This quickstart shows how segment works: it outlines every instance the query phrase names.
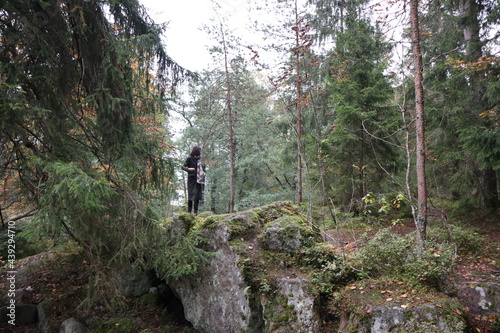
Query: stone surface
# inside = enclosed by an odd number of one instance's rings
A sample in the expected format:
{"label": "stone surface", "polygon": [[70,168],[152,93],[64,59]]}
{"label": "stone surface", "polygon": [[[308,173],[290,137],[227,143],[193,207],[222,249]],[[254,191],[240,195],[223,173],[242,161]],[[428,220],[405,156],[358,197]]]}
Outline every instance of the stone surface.
{"label": "stone surface", "polygon": [[458,297],[463,305],[469,308],[469,311],[475,314],[490,315],[500,315],[500,310],[497,308],[500,304],[500,283],[488,282],[469,282],[469,283],[458,286]]}
{"label": "stone surface", "polygon": [[[257,291],[249,285],[240,261],[250,258],[240,256],[239,251],[264,251],[264,249],[258,249],[259,235],[266,234],[269,247],[278,252],[293,252],[302,246],[304,237],[310,237],[313,233],[298,216],[284,216],[291,211],[291,215],[296,214],[295,207],[287,203],[277,203],[266,207],[223,216],[209,217],[202,225],[203,234],[208,241],[204,246],[205,250],[214,253],[209,264],[201,268],[195,277],[182,279],[175,281],[168,281],[169,285],[183,304],[185,317],[197,330],[209,333],[244,332],[281,332],[308,333],[318,332],[320,323],[315,303],[315,296],[306,292],[308,281],[304,279],[286,277],[284,272],[279,271],[276,279],[276,293],[268,291]],[[266,281],[272,277],[255,277]]]}
{"label": "stone surface", "polygon": [[150,271],[144,271],[135,267],[129,266],[124,268],[114,273],[118,285],[123,294],[128,297],[139,297],[149,292],[150,288],[152,287],[155,280],[155,276],[154,272]]}
{"label": "stone surface", "polygon": [[209,264],[201,268],[196,276],[192,278],[185,278],[175,281],[169,281],[169,285],[181,301],[184,307],[185,318],[198,330],[212,333],[239,332],[249,327],[251,312],[246,285],[242,274],[238,266],[238,256],[231,248],[228,241],[228,227],[224,224],[220,224],[213,229],[205,231],[208,238],[207,250],[215,253]]}
{"label": "stone surface", "polygon": [[50,330],[49,324],[47,318],[49,314],[50,308],[50,302],[46,300],[44,300],[37,305],[38,319],[38,327],[40,332],[43,333],[48,333]]}
{"label": "stone surface", "polygon": [[305,222],[299,217],[295,216],[284,216],[266,224],[263,235],[261,240],[264,247],[270,250],[292,253],[299,249],[309,237],[314,237],[311,231],[305,226]]}
{"label": "stone surface", "polygon": [[62,323],[60,328],[59,333],[84,333],[88,332],[87,328],[82,324],[79,322],[74,318],[69,318]]}
{"label": "stone surface", "polygon": [[279,280],[278,279],[279,292],[281,295],[286,297],[288,306],[295,312],[296,320],[292,322],[294,332],[314,333],[319,332],[320,326],[320,320],[317,307],[315,305],[315,296],[307,292],[308,282],[307,280],[299,278],[294,278],[290,279],[284,278]]}
{"label": "stone surface", "polygon": [[446,333],[455,333],[466,332],[466,324],[464,319],[460,313],[450,312],[433,304],[425,304],[407,309],[393,305],[367,306],[366,314],[361,318],[351,317],[347,319],[345,317],[341,325],[341,331],[345,331],[361,333],[370,333],[407,332]]}

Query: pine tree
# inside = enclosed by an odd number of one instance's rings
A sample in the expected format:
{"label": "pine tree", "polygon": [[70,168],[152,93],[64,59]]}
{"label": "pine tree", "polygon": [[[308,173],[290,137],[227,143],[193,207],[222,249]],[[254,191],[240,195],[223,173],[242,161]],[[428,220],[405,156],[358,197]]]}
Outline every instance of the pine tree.
{"label": "pine tree", "polygon": [[424,103],[423,80],[422,55],[420,48],[420,32],[418,8],[419,4],[419,0],[410,0],[410,7],[411,37],[412,47],[415,88],[415,112],[416,144],[417,197],[418,205],[418,214],[415,221],[417,233],[417,247],[422,251],[425,245],[427,221],[427,183],[425,162],[426,158],[425,139],[425,120]]}

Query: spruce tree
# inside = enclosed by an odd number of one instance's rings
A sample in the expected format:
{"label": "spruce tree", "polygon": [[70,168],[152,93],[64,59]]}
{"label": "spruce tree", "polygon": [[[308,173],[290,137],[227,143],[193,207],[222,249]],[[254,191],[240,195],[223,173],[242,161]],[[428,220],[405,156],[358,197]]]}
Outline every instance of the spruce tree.
{"label": "spruce tree", "polygon": [[[334,48],[330,50],[330,56],[324,60],[328,65],[325,79],[327,83],[324,93],[329,99],[324,126],[329,136],[321,142],[321,153],[325,158],[325,162],[329,165],[326,184],[330,184],[329,195],[345,206],[360,200],[370,192],[399,191],[391,182],[392,177],[400,170],[399,166],[400,156],[398,137],[394,134],[398,129],[398,115],[389,103],[392,93],[388,78],[383,74],[388,65],[384,58],[389,54],[390,46],[384,40],[380,30],[371,24],[367,2],[359,1],[347,1],[333,11],[327,10],[329,6],[326,1],[313,1],[317,8],[313,29],[318,32],[321,40],[333,42]],[[331,24],[327,30],[323,29],[326,24]]]}
{"label": "spruce tree", "polygon": [[[180,67],[168,56],[160,40],[162,28],[152,22],[137,0],[104,1],[88,0],[50,1],[3,0],[0,9],[0,142],[2,179],[14,179],[23,191],[25,204],[38,212],[31,226],[38,237],[48,232],[53,237],[68,235],[85,249],[97,265],[121,266],[128,263],[151,264],[172,245],[167,237],[159,238],[155,223],[160,217],[155,205],[168,195],[173,174],[172,161],[166,157],[171,146],[164,130],[166,122],[165,97],[171,95],[178,80],[191,75]],[[187,267],[176,266],[172,255],[169,269],[181,272]]]}
{"label": "spruce tree", "polygon": [[448,1],[440,4],[431,3],[422,16],[422,25],[425,37],[421,40],[424,53],[425,86],[428,98],[428,114],[429,150],[432,151],[430,169],[437,185],[431,190],[437,195],[454,199],[463,207],[479,207],[485,211],[494,210],[500,206],[499,194],[497,188],[499,152],[497,143],[500,138],[495,121],[498,105],[498,59],[492,56],[490,45],[495,41],[494,25],[498,24],[497,3],[489,1],[464,1],[458,2]]}

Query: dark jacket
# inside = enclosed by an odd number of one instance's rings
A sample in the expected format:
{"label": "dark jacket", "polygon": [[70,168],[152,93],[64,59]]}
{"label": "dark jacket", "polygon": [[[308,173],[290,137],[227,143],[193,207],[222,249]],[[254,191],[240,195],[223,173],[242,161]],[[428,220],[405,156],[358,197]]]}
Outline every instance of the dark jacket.
{"label": "dark jacket", "polygon": [[[182,169],[188,172],[187,186],[188,190],[188,200],[192,201],[193,200],[203,200],[203,188],[202,184],[197,183],[197,171],[196,173],[198,159],[190,155],[187,158]],[[188,168],[194,168],[194,171],[188,171]]]}
{"label": "dark jacket", "polygon": [[[183,167],[183,170],[188,172],[188,177],[196,177],[197,174],[196,171],[198,159],[190,155],[189,155],[186,160]],[[194,171],[188,171],[188,168],[194,168]]]}

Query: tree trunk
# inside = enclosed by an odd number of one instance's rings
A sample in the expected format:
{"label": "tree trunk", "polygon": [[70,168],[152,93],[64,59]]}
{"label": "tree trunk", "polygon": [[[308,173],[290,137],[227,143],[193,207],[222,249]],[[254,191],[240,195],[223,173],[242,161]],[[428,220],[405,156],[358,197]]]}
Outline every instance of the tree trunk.
{"label": "tree trunk", "polygon": [[480,171],[479,181],[480,199],[480,204],[483,211],[488,212],[493,212],[500,207],[499,193],[497,186],[497,175],[495,171],[491,168],[487,168]]}
{"label": "tree trunk", "polygon": [[295,47],[296,59],[295,67],[296,73],[296,102],[297,122],[296,126],[297,132],[297,203],[300,205],[303,200],[302,177],[302,102],[300,66],[300,57],[301,53],[300,46],[300,34],[297,1],[295,1],[295,10],[296,26],[295,33],[296,43]]}
{"label": "tree trunk", "polygon": [[210,192],[211,196],[210,200],[211,204],[211,212],[215,213],[216,214],[218,213],[216,207],[216,200],[217,182],[217,178],[215,177],[212,178],[210,182],[211,188]]}
{"label": "tree trunk", "polygon": [[425,157],[426,159],[425,142],[424,103],[423,82],[423,73],[422,57],[420,49],[420,39],[418,9],[419,0],[410,0],[410,10],[411,32],[412,51],[414,59],[415,85],[415,106],[416,146],[416,157],[417,189],[418,213],[415,221],[417,234],[417,247],[421,250],[425,247],[427,219],[427,201],[426,178]]}
{"label": "tree trunk", "polygon": [[[467,60],[474,62],[483,56],[482,45],[480,34],[480,22],[478,17],[483,9],[482,5],[479,1],[469,0],[461,0],[459,8],[463,24],[463,35],[466,45],[466,50]],[[483,211],[492,212],[500,207],[500,199],[497,186],[497,173],[490,167],[486,167],[477,171],[479,185],[478,189],[480,202],[479,203]],[[479,109],[474,112],[479,113],[489,108],[484,104],[483,100],[485,88],[482,84],[482,78],[478,77],[478,73],[472,73],[468,78],[468,83],[471,90],[471,101],[474,107]]]}
{"label": "tree trunk", "polygon": [[221,27],[222,38],[224,57],[224,62],[226,77],[226,87],[227,91],[226,98],[226,103],[229,121],[229,132],[230,154],[230,177],[229,181],[230,193],[229,199],[228,212],[230,213],[234,212],[235,200],[235,154],[236,146],[234,138],[233,112],[231,102],[231,86],[229,68],[228,64],[228,60],[227,47],[225,39],[224,30],[222,26]]}

